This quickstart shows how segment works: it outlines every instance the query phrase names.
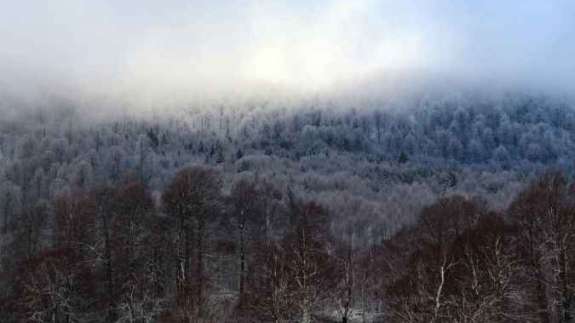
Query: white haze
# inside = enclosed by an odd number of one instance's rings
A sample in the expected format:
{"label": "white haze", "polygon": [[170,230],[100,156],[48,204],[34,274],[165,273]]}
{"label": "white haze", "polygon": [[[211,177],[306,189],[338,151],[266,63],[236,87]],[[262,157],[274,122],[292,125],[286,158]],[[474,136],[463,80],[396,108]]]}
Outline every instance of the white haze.
{"label": "white haze", "polygon": [[558,94],[570,94],[575,88],[575,2],[567,0],[456,1],[452,0],[359,0],[279,1],[233,0],[228,1],[76,0],[4,0],[0,14],[0,88],[4,95],[29,99],[56,96],[87,102],[108,103],[145,109],[214,100],[238,100],[248,97],[297,97],[313,95],[330,95],[344,91],[373,96],[384,88],[389,92],[404,90],[423,83],[444,86],[464,84],[481,87],[518,88]]}

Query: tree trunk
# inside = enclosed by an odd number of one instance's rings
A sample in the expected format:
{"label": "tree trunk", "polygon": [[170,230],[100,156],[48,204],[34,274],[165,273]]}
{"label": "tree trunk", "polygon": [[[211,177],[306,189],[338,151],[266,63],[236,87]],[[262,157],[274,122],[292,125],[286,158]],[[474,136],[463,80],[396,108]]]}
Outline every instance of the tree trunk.
{"label": "tree trunk", "polygon": [[203,262],[204,254],[203,237],[205,229],[205,220],[201,216],[198,222],[197,233],[197,256],[196,273],[198,281],[196,295],[197,295],[196,302],[197,311],[197,315],[201,315],[203,305],[204,289],[204,283]]}
{"label": "tree trunk", "polygon": [[5,234],[8,232],[9,218],[10,217],[9,212],[10,207],[11,203],[11,199],[9,197],[8,199],[4,206],[4,218],[3,233]]}
{"label": "tree trunk", "polygon": [[246,259],[245,250],[245,225],[243,222],[240,226],[240,272],[239,287],[240,301],[242,300],[244,295],[245,273],[245,263]]}
{"label": "tree trunk", "polygon": [[542,274],[539,267],[538,272],[536,286],[536,292],[537,308],[541,323],[550,323],[549,319],[548,306],[547,298],[546,294],[546,290],[542,280],[543,280]]}
{"label": "tree trunk", "polygon": [[[311,317],[311,311],[309,307],[309,304],[304,304],[302,312],[302,319],[301,323],[310,323],[312,322]],[[309,302],[305,301],[303,302],[307,303]]]}
{"label": "tree trunk", "polygon": [[105,257],[106,265],[106,273],[107,285],[108,289],[109,305],[107,321],[112,323],[114,320],[114,304],[115,306],[114,297],[114,288],[113,271],[112,262],[110,241],[109,232],[108,221],[106,216],[102,215],[103,224],[104,228]]}

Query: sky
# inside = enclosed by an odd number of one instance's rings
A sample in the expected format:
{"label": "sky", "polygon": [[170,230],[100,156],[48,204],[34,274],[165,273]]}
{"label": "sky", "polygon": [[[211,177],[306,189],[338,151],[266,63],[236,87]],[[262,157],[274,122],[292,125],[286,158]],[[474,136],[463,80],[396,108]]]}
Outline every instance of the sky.
{"label": "sky", "polygon": [[493,86],[514,86],[561,93],[572,93],[575,87],[575,2],[571,0],[402,0],[291,0],[266,1],[262,0],[154,0],[22,0],[16,1],[0,0],[0,89],[21,95],[31,95],[34,91],[83,96],[103,96],[127,99],[144,104],[160,104],[166,100],[185,102],[193,99],[263,93],[274,95],[297,93],[318,94],[370,83],[405,82],[421,77],[438,82],[447,79]]}

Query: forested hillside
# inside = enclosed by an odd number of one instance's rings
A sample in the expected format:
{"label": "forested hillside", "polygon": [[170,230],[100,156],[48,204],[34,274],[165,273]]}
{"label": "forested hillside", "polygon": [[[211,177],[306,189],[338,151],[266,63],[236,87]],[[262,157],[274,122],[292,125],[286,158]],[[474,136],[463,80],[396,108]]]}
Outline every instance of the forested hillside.
{"label": "forested hillside", "polygon": [[486,99],[463,96],[393,102],[334,103],[328,100],[310,100],[296,106],[263,102],[185,109],[176,114],[91,119],[87,111],[66,105],[27,109],[0,122],[0,312],[7,322],[307,322],[317,321],[370,322],[555,322],[562,316],[565,323],[573,312],[572,272],[574,211],[571,179],[575,149],[575,111],[569,103],[549,98],[515,94]]}
{"label": "forested hillside", "polygon": [[398,0],[100,0],[2,1],[0,21],[0,323],[575,323],[575,0],[522,1]]}

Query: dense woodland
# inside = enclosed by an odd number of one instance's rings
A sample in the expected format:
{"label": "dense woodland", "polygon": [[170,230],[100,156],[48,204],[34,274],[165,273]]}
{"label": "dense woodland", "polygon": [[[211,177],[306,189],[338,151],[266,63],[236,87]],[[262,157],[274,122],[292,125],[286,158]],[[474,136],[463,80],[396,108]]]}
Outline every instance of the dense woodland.
{"label": "dense woodland", "polygon": [[[91,120],[64,101],[48,108],[32,108],[0,120],[0,314],[3,322],[514,322],[571,322],[575,317],[575,187],[571,181],[575,148],[575,111],[569,104],[545,97],[510,95],[487,99],[460,97],[424,99],[401,103],[361,102],[343,107],[325,100],[296,107],[258,103],[238,109],[223,105],[208,109],[187,109],[179,115]],[[15,109],[8,100],[6,110]]]}

